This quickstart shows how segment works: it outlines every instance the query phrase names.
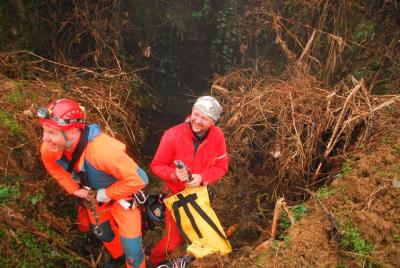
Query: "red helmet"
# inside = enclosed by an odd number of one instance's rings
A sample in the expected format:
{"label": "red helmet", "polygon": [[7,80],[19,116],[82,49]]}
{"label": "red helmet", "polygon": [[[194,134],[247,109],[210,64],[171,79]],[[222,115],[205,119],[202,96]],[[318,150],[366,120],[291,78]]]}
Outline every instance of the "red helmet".
{"label": "red helmet", "polygon": [[38,109],[37,114],[40,119],[40,124],[47,124],[58,129],[63,130],[67,130],[76,127],[83,129],[85,126],[85,117],[84,108],[80,106],[77,102],[69,99],[59,99],[49,104],[47,108],[42,107]]}

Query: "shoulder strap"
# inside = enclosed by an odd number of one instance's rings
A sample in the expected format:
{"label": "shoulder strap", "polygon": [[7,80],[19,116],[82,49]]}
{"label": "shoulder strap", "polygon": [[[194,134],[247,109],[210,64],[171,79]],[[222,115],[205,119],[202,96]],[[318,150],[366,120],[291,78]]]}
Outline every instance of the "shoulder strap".
{"label": "shoulder strap", "polygon": [[75,164],[82,154],[87,145],[88,141],[89,129],[89,127],[85,127],[85,129],[84,129],[80,140],[72,156],[72,158],[68,165],[67,172],[71,173],[75,165]]}

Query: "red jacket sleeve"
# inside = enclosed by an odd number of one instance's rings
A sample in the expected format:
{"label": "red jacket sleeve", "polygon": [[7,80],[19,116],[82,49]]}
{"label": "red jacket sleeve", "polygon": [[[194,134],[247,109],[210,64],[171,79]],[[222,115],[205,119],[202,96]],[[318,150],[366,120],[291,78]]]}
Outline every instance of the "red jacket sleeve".
{"label": "red jacket sleeve", "polygon": [[212,183],[220,179],[225,175],[228,170],[228,157],[226,147],[225,139],[223,133],[218,129],[217,141],[215,147],[216,153],[214,159],[212,159],[210,166],[206,169],[200,174],[203,179],[203,185],[207,185]]}
{"label": "red jacket sleeve", "polygon": [[155,175],[159,177],[165,181],[176,181],[173,177],[175,173],[175,168],[170,166],[174,159],[175,152],[174,139],[172,132],[167,130],[163,135],[155,155],[150,165],[151,170]]}
{"label": "red jacket sleeve", "polygon": [[79,184],[71,177],[71,174],[66,171],[59,165],[55,162],[61,157],[61,153],[54,153],[48,150],[47,143],[44,142],[41,147],[41,156],[43,163],[45,167],[49,173],[70,195],[80,188]]}

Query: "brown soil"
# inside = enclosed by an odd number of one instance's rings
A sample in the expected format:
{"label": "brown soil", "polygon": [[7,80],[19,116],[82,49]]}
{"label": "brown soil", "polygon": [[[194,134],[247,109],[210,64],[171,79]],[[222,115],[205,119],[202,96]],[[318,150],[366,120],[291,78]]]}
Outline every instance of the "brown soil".
{"label": "brown soil", "polygon": [[[333,213],[336,219],[341,223],[339,232],[335,234],[333,226],[316,201],[312,198],[304,204],[308,209],[307,216],[303,217],[282,235],[286,237],[285,241],[275,241],[271,247],[256,254],[248,249],[239,253],[237,259],[234,263],[234,267],[295,267],[400,267],[400,205],[399,201],[400,189],[394,187],[393,181],[400,178],[400,132],[396,129],[377,140],[376,148],[356,154],[346,162],[348,175],[335,179],[329,189],[330,196],[321,199],[326,208]],[[359,230],[363,239],[373,244],[373,249],[370,256],[362,256],[349,249],[339,245],[345,231],[345,224],[348,220]]]}

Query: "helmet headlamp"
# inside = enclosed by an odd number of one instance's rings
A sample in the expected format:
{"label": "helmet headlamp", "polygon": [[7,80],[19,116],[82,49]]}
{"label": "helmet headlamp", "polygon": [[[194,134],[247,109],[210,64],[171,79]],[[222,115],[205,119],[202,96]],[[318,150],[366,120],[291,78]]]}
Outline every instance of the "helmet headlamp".
{"label": "helmet headlamp", "polygon": [[50,119],[54,121],[59,125],[65,125],[73,123],[84,123],[84,119],[77,118],[75,119],[62,119],[58,118],[51,114],[51,111],[47,108],[43,107],[39,107],[37,111],[37,116],[41,119]]}
{"label": "helmet headlamp", "polygon": [[77,102],[69,99],[59,99],[51,103],[46,107],[42,107],[38,108],[37,113],[38,118],[40,118],[40,124],[48,124],[54,127],[59,129],[66,130],[76,127],[83,129],[85,128],[85,117],[84,108],[80,106]]}
{"label": "helmet headlamp", "polygon": [[37,116],[41,119],[50,119],[50,112],[47,108],[43,107],[39,107],[37,111]]}

